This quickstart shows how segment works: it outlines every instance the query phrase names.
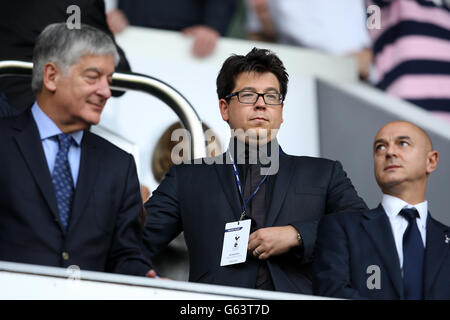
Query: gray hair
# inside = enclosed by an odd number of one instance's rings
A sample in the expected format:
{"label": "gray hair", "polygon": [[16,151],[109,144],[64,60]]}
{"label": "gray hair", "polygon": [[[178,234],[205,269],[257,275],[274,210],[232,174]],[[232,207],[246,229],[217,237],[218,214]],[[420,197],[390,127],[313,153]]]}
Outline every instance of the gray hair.
{"label": "gray hair", "polygon": [[98,55],[113,55],[115,66],[119,63],[120,57],[116,47],[111,37],[102,31],[90,26],[82,24],[80,29],[68,29],[66,23],[56,23],[47,26],[38,37],[33,52],[33,65],[32,80],[31,84],[34,94],[38,94],[42,90],[43,82],[43,73],[44,65],[49,62],[55,63],[65,73],[70,67],[79,62],[82,57],[89,54]]}

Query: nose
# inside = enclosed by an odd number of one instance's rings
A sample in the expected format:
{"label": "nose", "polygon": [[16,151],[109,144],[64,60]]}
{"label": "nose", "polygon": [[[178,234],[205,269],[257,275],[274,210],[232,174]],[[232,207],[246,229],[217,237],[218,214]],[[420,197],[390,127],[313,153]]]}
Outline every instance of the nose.
{"label": "nose", "polygon": [[262,95],[260,95],[255,103],[255,108],[260,109],[264,109],[266,108],[266,104],[265,103]]}
{"label": "nose", "polygon": [[111,96],[110,84],[108,81],[106,77],[104,77],[99,82],[99,86],[97,90],[97,94],[98,94],[104,98],[108,100]]}
{"label": "nose", "polygon": [[396,149],[394,145],[390,144],[386,146],[386,157],[392,157],[396,156]]}

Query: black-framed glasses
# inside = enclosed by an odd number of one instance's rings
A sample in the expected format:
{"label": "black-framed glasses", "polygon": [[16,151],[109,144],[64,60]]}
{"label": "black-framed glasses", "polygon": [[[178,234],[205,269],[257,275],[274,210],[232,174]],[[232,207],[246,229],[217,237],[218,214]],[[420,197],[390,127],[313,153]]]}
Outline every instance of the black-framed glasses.
{"label": "black-framed glasses", "polygon": [[242,91],[234,92],[226,96],[225,99],[230,99],[236,95],[239,102],[245,104],[255,104],[261,95],[262,96],[265,104],[268,105],[281,105],[283,101],[283,96],[281,93],[273,92],[263,93],[259,93],[251,91],[244,90]]}

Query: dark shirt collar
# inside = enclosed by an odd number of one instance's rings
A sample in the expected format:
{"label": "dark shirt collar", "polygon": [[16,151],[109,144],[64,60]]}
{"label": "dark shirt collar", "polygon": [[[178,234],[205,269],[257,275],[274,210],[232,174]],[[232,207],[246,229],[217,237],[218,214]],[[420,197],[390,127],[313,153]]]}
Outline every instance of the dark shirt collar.
{"label": "dark shirt collar", "polygon": [[273,153],[277,158],[279,146],[276,138],[270,141],[264,145],[258,145],[248,144],[239,139],[233,136],[230,140],[228,150],[230,152],[234,162],[238,165],[259,164],[263,166],[270,166],[271,156]]}

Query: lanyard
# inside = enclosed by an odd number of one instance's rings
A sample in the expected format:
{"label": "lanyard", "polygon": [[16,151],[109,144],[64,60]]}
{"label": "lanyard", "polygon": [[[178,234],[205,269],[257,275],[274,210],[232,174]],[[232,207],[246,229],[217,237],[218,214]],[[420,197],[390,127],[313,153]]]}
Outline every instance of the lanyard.
{"label": "lanyard", "polygon": [[230,151],[228,152],[233,165],[233,169],[238,187],[239,191],[239,194],[243,205],[242,212],[242,213],[239,220],[240,221],[243,219],[246,214],[246,212],[247,206],[251,199],[253,198],[260,188],[262,184],[267,178],[268,174],[267,174],[263,177],[254,191],[246,201],[245,201],[242,190],[242,186],[241,182],[239,178],[239,174],[235,163]]}

